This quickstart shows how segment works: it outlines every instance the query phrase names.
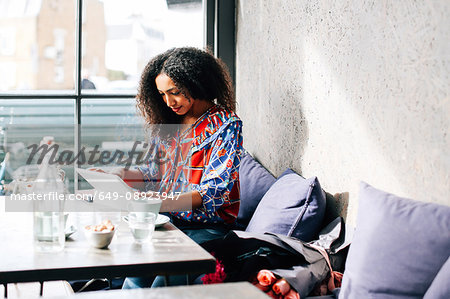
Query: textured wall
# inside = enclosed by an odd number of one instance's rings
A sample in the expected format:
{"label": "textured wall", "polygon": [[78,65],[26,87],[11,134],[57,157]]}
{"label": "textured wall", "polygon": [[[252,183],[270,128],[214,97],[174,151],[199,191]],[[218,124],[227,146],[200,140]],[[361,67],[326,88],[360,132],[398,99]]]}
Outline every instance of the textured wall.
{"label": "textured wall", "polygon": [[244,146],[252,153],[276,176],[289,166],[307,177],[317,175],[325,191],[349,198],[348,221],[353,223],[357,206],[358,182],[363,179],[376,187],[402,196],[450,205],[450,102],[449,98],[450,48],[450,4],[449,0],[423,1],[352,1],[238,0],[237,5],[237,72],[236,83],[238,103],[238,112],[244,123]]}

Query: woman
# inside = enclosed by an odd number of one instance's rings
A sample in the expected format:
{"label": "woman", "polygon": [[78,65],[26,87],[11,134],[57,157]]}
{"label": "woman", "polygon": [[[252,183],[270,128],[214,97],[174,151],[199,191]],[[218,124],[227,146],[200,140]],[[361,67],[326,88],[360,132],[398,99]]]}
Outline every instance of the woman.
{"label": "woman", "polygon": [[[170,212],[173,222],[194,240],[199,243],[223,236],[228,231],[227,227],[235,221],[239,208],[239,189],[238,172],[242,151],[242,122],[235,113],[235,101],[229,74],[223,64],[209,53],[195,48],[175,48],[158,55],[149,62],[142,75],[137,100],[138,108],[152,129],[153,150],[148,164],[133,170],[122,169],[115,172],[134,187],[148,191],[155,191],[173,196],[178,200],[164,200],[161,207],[161,212]],[[126,280],[124,287],[139,287],[148,286],[149,279],[134,278]]]}

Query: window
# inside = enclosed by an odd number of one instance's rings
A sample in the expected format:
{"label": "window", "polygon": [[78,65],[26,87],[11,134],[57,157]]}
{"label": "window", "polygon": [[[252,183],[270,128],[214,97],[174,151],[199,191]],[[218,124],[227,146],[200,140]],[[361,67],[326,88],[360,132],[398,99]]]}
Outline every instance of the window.
{"label": "window", "polygon": [[[110,150],[118,149],[127,151],[134,141],[144,139],[143,122],[136,114],[134,100],[141,71],[152,56],[169,48],[177,46],[204,47],[204,2],[200,0],[0,0],[0,162],[8,151],[10,156],[5,177],[6,181],[33,179],[37,171],[35,161],[27,161],[30,156],[30,145],[39,143],[44,136],[53,136],[61,150],[72,150],[75,154],[83,147],[88,151],[96,146]],[[72,165],[62,165],[68,179],[70,192],[79,187]]]}
{"label": "window", "polygon": [[16,37],[16,31],[14,27],[10,27],[6,26],[0,29],[0,54],[4,56],[7,56],[14,55],[15,51]]}

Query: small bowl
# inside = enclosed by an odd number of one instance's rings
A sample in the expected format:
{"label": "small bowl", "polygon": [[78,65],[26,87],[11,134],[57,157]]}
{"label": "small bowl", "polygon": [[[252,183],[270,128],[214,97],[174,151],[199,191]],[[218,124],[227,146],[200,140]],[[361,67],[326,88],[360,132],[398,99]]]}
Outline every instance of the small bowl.
{"label": "small bowl", "polygon": [[111,242],[115,232],[115,229],[111,231],[93,231],[85,228],[84,230],[86,238],[90,244],[92,246],[96,248],[104,248],[108,247]]}

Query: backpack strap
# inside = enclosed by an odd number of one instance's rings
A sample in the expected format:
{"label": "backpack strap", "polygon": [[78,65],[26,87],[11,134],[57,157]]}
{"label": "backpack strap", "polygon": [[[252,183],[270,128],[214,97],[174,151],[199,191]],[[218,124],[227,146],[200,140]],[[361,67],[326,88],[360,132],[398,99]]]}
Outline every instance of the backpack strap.
{"label": "backpack strap", "polygon": [[325,259],[327,263],[330,270],[330,275],[331,275],[330,279],[328,283],[328,290],[333,291],[336,287],[340,287],[342,282],[343,274],[339,272],[335,271],[333,271],[330,260],[328,254],[325,249],[321,247],[314,244],[307,244],[307,246],[309,246],[317,250]]}

